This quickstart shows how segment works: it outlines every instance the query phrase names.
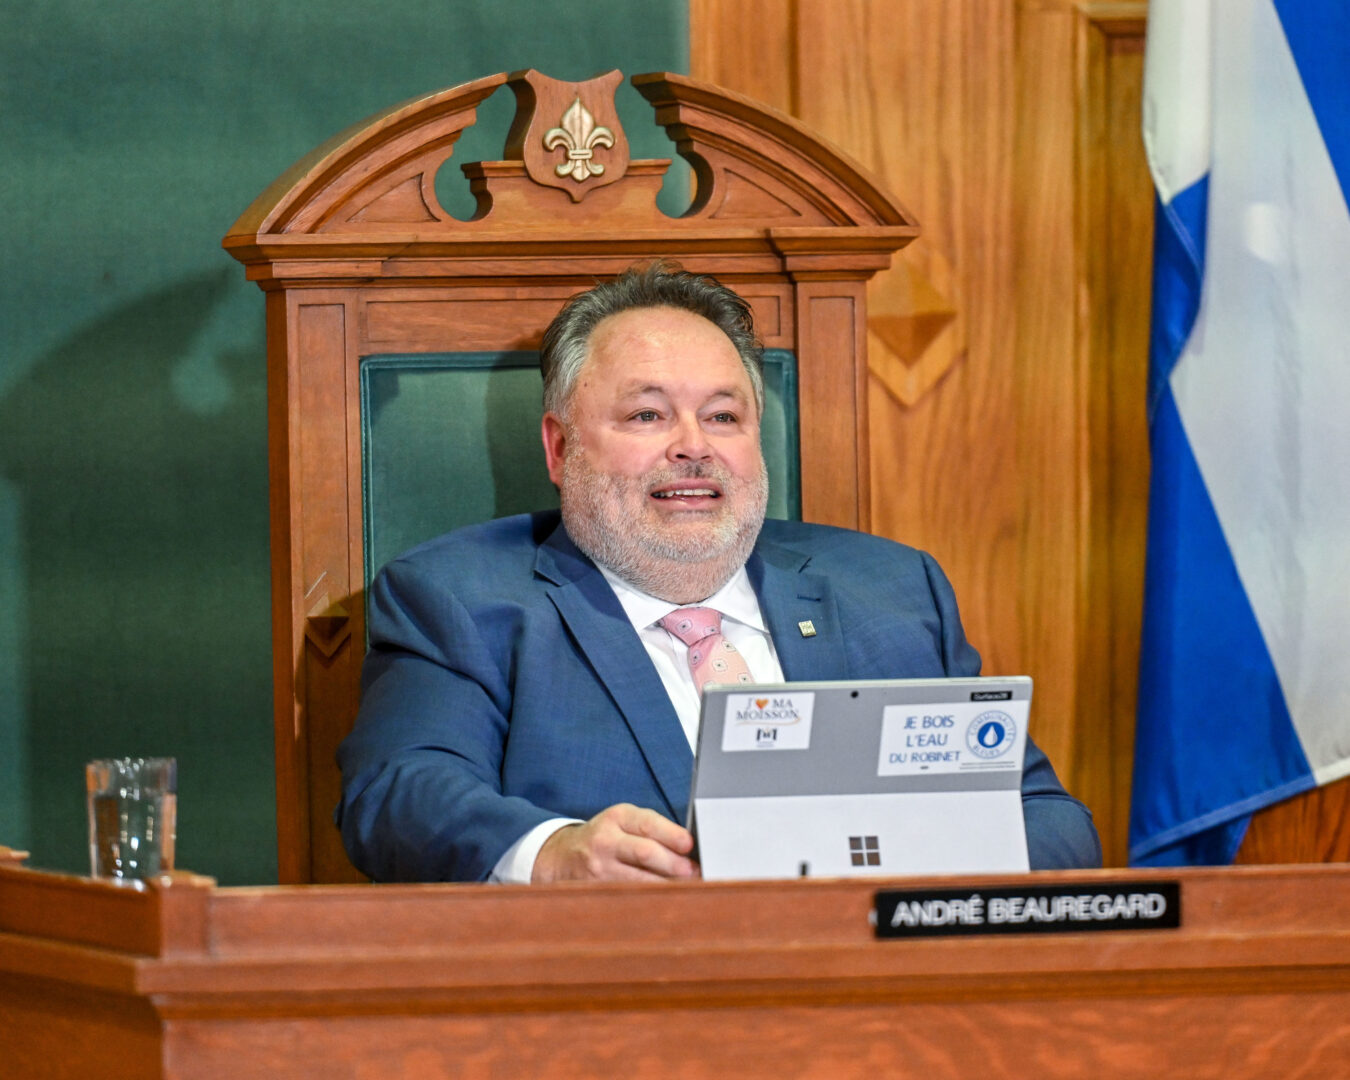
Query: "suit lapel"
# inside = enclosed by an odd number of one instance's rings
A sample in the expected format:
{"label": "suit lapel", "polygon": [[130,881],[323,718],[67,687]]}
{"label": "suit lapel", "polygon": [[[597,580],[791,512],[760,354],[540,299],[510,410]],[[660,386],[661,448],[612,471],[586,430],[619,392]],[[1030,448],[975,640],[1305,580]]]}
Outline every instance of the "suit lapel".
{"label": "suit lapel", "polygon": [[573,637],[621,713],[659,785],[674,819],[684,822],[692,778],[692,757],[685,735],[670,700],[642,644],[608,583],[596,568],[573,544],[560,525],[540,549],[535,570],[555,585],[549,596]]}
{"label": "suit lapel", "polygon": [[840,625],[835,600],[827,579],[808,570],[809,555],[762,540],[747,564],[747,570],[756,592],[785,677],[788,681],[820,681],[846,678],[848,669],[842,629]]}

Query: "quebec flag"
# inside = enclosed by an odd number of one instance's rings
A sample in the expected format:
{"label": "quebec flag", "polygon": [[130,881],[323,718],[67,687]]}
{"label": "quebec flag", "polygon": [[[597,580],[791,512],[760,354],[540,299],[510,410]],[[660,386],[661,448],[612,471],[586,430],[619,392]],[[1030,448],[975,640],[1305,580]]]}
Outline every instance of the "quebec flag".
{"label": "quebec flag", "polygon": [[1157,193],[1149,399],[1152,463],[1147,572],[1130,836],[1130,863],[1148,865],[1231,863],[1254,811],[1350,773],[1350,210],[1350,6],[1340,0],[1152,0],[1149,14],[1144,97],[1144,141]]}

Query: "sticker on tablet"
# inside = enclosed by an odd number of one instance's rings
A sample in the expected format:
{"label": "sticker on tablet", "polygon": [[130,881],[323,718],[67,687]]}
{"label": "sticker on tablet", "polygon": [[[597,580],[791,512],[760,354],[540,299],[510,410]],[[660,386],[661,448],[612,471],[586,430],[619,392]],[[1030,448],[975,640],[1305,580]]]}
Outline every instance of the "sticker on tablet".
{"label": "sticker on tablet", "polygon": [[729,694],[726,699],[726,709],[722,745],[723,751],[741,751],[799,749],[809,749],[815,692],[776,692],[767,694]]}
{"label": "sticker on tablet", "polygon": [[882,776],[922,775],[1021,770],[1029,703],[1025,701],[1002,701],[997,709],[979,701],[934,706],[894,705],[884,707],[877,775]]}

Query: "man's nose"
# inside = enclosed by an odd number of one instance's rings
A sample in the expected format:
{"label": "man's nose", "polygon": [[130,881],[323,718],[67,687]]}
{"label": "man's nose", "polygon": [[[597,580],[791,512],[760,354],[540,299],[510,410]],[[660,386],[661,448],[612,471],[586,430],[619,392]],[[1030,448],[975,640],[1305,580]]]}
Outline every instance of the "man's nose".
{"label": "man's nose", "polygon": [[711,457],[711,446],[706,433],[697,416],[680,416],[677,421],[668,450],[668,456],[672,461],[690,460],[701,461]]}

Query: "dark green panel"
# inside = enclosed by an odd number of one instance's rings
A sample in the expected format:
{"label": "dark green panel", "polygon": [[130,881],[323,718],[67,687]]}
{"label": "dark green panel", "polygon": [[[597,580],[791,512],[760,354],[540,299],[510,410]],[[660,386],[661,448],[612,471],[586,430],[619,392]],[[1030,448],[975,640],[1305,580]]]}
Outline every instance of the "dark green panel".
{"label": "dark green panel", "polygon": [[361,372],[367,584],[375,570],[407,548],[456,527],[512,514],[557,506],[557,496],[546,472],[540,438],[540,378],[536,352],[374,356],[363,360]]}
{"label": "dark green panel", "polygon": [[799,416],[797,370],[795,354],[787,350],[765,349],[763,366],[765,406],[761,421],[761,440],[770,482],[770,492],[766,516],[797,521],[801,518]]}
{"label": "dark green panel", "polygon": [[[541,389],[537,352],[377,355],[363,359],[361,370],[363,467],[367,585],[375,570],[407,548],[454,528],[502,516],[558,506],[556,492],[547,476],[540,437]],[[800,518],[796,373],[795,355],[782,349],[765,351],[765,409],[761,424],[762,443],[770,480],[769,516]]]}
{"label": "dark green panel", "polygon": [[[44,0],[6,5],[0,40],[0,201],[7,213],[0,252],[0,608],[0,842],[29,848],[37,865],[82,872],[87,865],[81,765],[90,756],[173,754],[180,758],[180,862],[227,883],[275,881],[263,296],[218,244],[231,222],[293,161],[338,131],[394,103],[499,71],[532,66],[561,78],[582,79],[604,69],[687,71],[687,14],[684,0],[441,0],[181,3],[177,0]],[[497,93],[456,149],[446,198],[459,214],[470,201],[457,162],[499,156],[510,111],[510,93]],[[635,156],[668,156],[671,151],[645,103],[626,88],[621,106]]]}

